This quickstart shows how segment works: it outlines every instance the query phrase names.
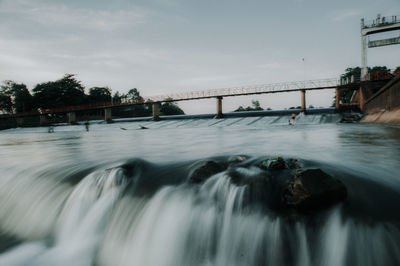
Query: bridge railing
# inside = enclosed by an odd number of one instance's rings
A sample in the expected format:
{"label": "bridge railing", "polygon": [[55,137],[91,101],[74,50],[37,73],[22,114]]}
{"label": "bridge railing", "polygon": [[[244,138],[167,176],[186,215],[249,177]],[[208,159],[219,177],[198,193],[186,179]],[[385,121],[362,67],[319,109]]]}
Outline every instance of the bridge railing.
{"label": "bridge railing", "polygon": [[380,26],[393,24],[400,23],[400,18],[397,18],[397,16],[386,17],[382,17],[378,16],[377,18],[372,20],[368,20],[362,19],[362,28],[369,28],[376,27]]}
{"label": "bridge railing", "polygon": [[172,99],[169,101],[178,100],[185,100],[205,98],[226,97],[228,96],[257,94],[274,92],[307,89],[314,89],[321,88],[334,87],[340,84],[336,78],[331,78],[329,79],[308,80],[304,81],[278,83],[257,85],[226,88],[214,89],[198,91],[184,92],[146,97],[144,97],[145,101],[149,101],[156,102],[166,101],[166,99]]}

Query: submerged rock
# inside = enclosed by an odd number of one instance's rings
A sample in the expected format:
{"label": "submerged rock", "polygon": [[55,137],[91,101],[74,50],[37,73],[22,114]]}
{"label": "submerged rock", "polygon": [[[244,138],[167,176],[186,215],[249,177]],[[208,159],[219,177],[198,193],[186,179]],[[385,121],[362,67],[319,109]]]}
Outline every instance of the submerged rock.
{"label": "submerged rock", "polygon": [[283,158],[282,157],[278,157],[276,158],[268,159],[261,162],[259,165],[260,168],[266,170],[280,170],[287,169],[289,168],[287,164]]}
{"label": "submerged rock", "polygon": [[343,113],[341,117],[340,123],[355,123],[360,121],[362,117],[362,114],[358,113]]}
{"label": "submerged rock", "polygon": [[194,170],[189,176],[189,181],[193,183],[200,183],[207,179],[211,176],[220,172],[224,171],[226,168],[222,165],[214,161],[206,161]]}
{"label": "submerged rock", "polygon": [[290,160],[289,158],[286,162],[289,169],[296,169],[301,168],[303,167],[302,162],[301,163],[298,159],[292,158]]}
{"label": "submerged rock", "polygon": [[295,174],[284,189],[282,196],[282,202],[286,207],[290,207],[302,210],[315,210],[324,208],[344,200],[347,196],[347,190],[343,183],[335,179],[321,170],[319,169],[309,169]]}

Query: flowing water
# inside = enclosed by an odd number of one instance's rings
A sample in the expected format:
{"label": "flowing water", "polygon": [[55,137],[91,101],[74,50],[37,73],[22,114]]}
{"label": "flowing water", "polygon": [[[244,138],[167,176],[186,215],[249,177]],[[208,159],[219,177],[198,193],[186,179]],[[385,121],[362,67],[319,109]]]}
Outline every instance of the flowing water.
{"label": "flowing water", "polygon": [[[88,133],[83,126],[57,126],[54,133],[48,133],[46,128],[19,128],[0,132],[0,266],[62,266],[66,265],[91,266],[157,266],[294,265],[298,266],[319,265],[400,265],[400,163],[400,128],[362,124],[338,124],[339,116],[332,114],[299,116],[292,127],[287,124],[289,117],[247,117],[216,120],[210,119],[171,120],[156,122],[138,122],[91,125]],[[348,196],[345,201],[320,211],[311,213],[286,212],[275,207],[270,201],[276,190],[266,190],[267,178],[257,164],[264,159],[279,156],[298,159],[307,168],[319,168],[346,184]],[[189,182],[189,175],[202,163],[208,159],[229,164],[228,169],[218,173],[199,183]],[[228,171],[236,171],[247,182],[234,182]],[[148,130],[136,130],[144,125]]]}

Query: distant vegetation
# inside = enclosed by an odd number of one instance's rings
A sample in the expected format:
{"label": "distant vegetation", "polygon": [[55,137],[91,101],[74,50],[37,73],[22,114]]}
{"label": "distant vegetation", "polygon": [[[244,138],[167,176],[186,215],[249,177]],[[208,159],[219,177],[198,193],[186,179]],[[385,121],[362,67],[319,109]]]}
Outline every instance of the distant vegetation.
{"label": "distant vegetation", "polygon": [[[10,80],[4,81],[0,88],[0,113],[12,114],[17,113],[58,108],[88,104],[101,103],[112,103],[116,104],[127,103],[143,103],[143,104],[132,107],[134,115],[139,116],[147,116],[151,115],[151,103],[145,103],[137,88],[130,89],[125,95],[117,91],[112,96],[110,87],[95,87],[89,88],[88,93],[85,92],[85,88],[79,80],[77,80],[75,74],[65,74],[61,79],[54,81],[50,81],[38,84],[33,88],[31,93],[25,84],[15,82]],[[160,111],[162,115],[167,115],[184,114],[183,110],[176,104],[172,102],[167,102],[162,104]]]}
{"label": "distant vegetation", "polygon": [[[251,111],[260,111],[264,110],[260,105],[260,104],[258,100],[252,100],[252,106],[249,106],[245,108],[243,106],[239,106],[235,111],[234,109],[234,112]],[[272,110],[272,109],[268,107],[266,110]]]}

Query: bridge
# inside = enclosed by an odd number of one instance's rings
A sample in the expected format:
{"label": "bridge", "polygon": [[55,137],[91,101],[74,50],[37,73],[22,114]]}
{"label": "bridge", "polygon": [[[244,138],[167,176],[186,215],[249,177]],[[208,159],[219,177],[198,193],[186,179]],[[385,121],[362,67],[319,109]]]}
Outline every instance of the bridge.
{"label": "bridge", "polygon": [[104,110],[104,120],[108,121],[112,121],[112,108],[120,106],[128,106],[148,104],[152,104],[152,115],[154,120],[158,120],[160,113],[159,111],[161,103],[215,98],[217,100],[216,109],[216,118],[223,118],[222,107],[222,102],[223,98],[228,97],[252,95],[273,93],[300,92],[301,104],[301,112],[306,112],[306,91],[332,89],[336,89],[336,109],[340,110],[339,94],[339,90],[344,87],[358,89],[361,83],[351,80],[339,80],[335,78],[323,79],[301,81],[276,83],[248,86],[204,90],[176,93],[144,97],[139,101],[132,101],[126,100],[119,102],[106,102],[50,109],[32,111],[28,112],[12,114],[6,114],[0,115],[0,119],[13,118],[17,119],[17,125],[23,125],[25,117],[40,116],[40,124],[46,124],[47,115],[60,114],[67,114],[69,123],[73,123],[77,122],[76,112],[80,111],[99,110]]}

